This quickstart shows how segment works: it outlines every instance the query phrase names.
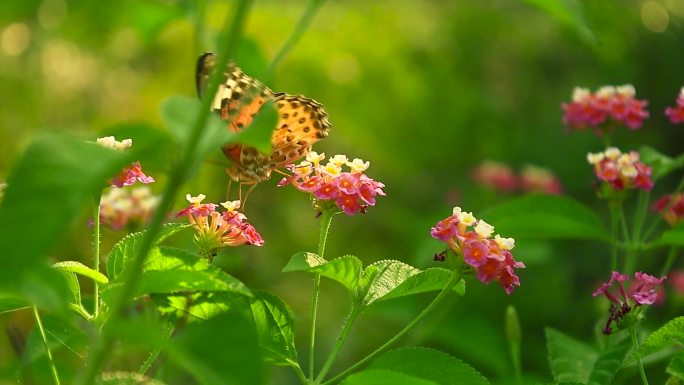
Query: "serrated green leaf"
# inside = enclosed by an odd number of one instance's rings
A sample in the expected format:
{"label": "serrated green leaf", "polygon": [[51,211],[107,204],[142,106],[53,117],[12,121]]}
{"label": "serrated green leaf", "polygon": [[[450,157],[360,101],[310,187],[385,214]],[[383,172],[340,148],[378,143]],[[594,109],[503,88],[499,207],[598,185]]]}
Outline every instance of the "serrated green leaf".
{"label": "serrated green leaf", "polygon": [[684,246],[684,222],[681,222],[671,228],[663,232],[659,238],[655,243],[659,245]]}
{"label": "serrated green leaf", "polygon": [[204,321],[214,316],[228,311],[233,308],[238,298],[233,294],[229,292],[195,292],[176,295],[172,294],[158,294],[152,293],[151,297],[157,305],[158,311],[176,322],[187,322]]}
{"label": "serrated green leaf", "polygon": [[340,283],[344,286],[353,294],[358,284],[362,268],[362,263],[357,257],[349,255],[334,259],[330,261],[326,261],[313,253],[298,253],[293,256],[283,270],[283,272],[306,271],[304,272],[318,273],[325,277],[332,279]]}
{"label": "serrated green leaf", "polygon": [[[135,159],[136,150],[120,152],[108,149],[91,142],[57,135],[46,135],[35,140],[16,163],[7,181],[7,186],[0,207],[0,246],[3,251],[0,273],[0,292],[19,294],[21,290],[26,295],[34,295],[31,301],[42,306],[67,306],[64,300],[67,289],[60,275],[47,273],[47,251],[68,229],[86,202],[91,202],[96,193],[106,186],[107,181]],[[34,287],[35,282],[40,282],[38,288]]]}
{"label": "serrated green leaf", "polygon": [[[114,246],[106,258],[106,266],[107,274],[112,281],[116,281],[123,271],[128,261],[134,258],[140,241],[141,241],[145,231],[130,234],[118,242]],[[190,225],[178,223],[169,223],[161,226],[159,230],[153,245],[157,245],[180,231],[190,227]]]}
{"label": "serrated green leaf", "polygon": [[580,239],[609,240],[609,235],[594,212],[583,204],[566,196],[546,195],[533,194],[510,200],[486,212],[483,216],[487,222],[495,224],[497,233],[507,237],[539,239]]}
{"label": "serrated green leaf", "polygon": [[[448,270],[440,268],[431,268],[423,271],[402,262],[393,260],[383,260],[371,264],[364,270],[363,279],[365,289],[362,303],[367,306],[377,301],[390,299],[415,294],[443,289],[453,274]],[[463,296],[465,289],[465,284],[462,279],[453,289]]]}
{"label": "serrated green leaf", "polygon": [[681,380],[684,380],[684,353],[680,353],[675,356],[671,360],[666,369],[666,371],[668,374]]}
{"label": "serrated green leaf", "polygon": [[67,285],[72,295],[69,302],[80,306],[82,302],[81,301],[80,285],[78,281],[77,277],[75,273],[70,271],[61,271],[64,275],[66,279]]}
{"label": "serrated green leaf", "polygon": [[374,369],[353,374],[346,378],[340,385],[385,385],[390,384],[413,385],[440,385],[435,382],[414,377],[401,373],[388,370]]}
{"label": "serrated green leaf", "polygon": [[170,357],[179,365],[183,367],[195,377],[199,383],[208,385],[243,384],[257,385],[263,383],[263,375],[262,362],[256,329],[252,320],[246,318],[241,312],[229,312],[215,316],[204,322],[191,324],[175,339],[171,340],[167,351]]}
{"label": "serrated green leaf", "polygon": [[232,143],[239,143],[253,147],[262,153],[267,154],[272,153],[272,143],[271,138],[278,121],[278,114],[273,101],[269,100],[260,108],[258,113],[254,116],[253,120],[248,126],[238,133],[229,141]]}
{"label": "serrated green leaf", "polygon": [[165,385],[165,383],[161,381],[147,377],[138,373],[124,372],[104,372],[96,381],[96,385]]}
{"label": "serrated green leaf", "polygon": [[545,331],[548,352],[548,356],[552,374],[556,382],[576,382],[586,384],[590,376],[598,355],[595,349],[560,332],[550,328],[546,328]]}
{"label": "serrated green leaf", "polygon": [[[144,266],[142,275],[133,296],[155,293],[186,293],[200,291],[227,292],[237,295],[251,297],[251,292],[243,283],[209,263],[205,259],[181,249],[166,247],[157,247],[152,249]],[[122,283],[116,281],[102,291],[102,297],[105,302],[109,301],[113,298],[114,292],[120,289]]]}
{"label": "serrated green leaf", "polygon": [[639,149],[640,160],[652,168],[652,179],[655,181],[684,166],[684,155],[679,156],[675,160],[663,154],[649,146],[644,146]]}
{"label": "serrated green leaf", "polygon": [[663,326],[650,334],[643,342],[640,347],[639,351],[640,357],[674,345],[681,346],[684,344],[684,316],[680,316],[669,321]]}
{"label": "serrated green leaf", "polygon": [[74,273],[90,278],[99,284],[107,284],[109,281],[107,277],[101,273],[90,268],[79,262],[75,261],[62,261],[51,265],[55,268],[61,271],[70,272]]}
{"label": "serrated green leaf", "polygon": [[466,363],[438,350],[420,347],[409,347],[389,351],[379,356],[368,366],[368,370],[379,369],[405,374],[423,380],[427,380],[440,385],[488,385],[489,383],[482,375]]}
{"label": "serrated green leaf", "polygon": [[618,343],[617,343],[606,348],[604,351],[600,352],[593,366],[587,385],[610,385],[614,376],[622,366],[624,360],[631,347],[631,342],[629,338],[626,338]]}
{"label": "serrated green leaf", "polygon": [[296,365],[297,361],[297,353],[294,342],[294,317],[291,310],[288,305],[276,296],[265,292],[257,292],[251,302],[252,313],[255,323],[263,356],[266,361],[278,365]]}

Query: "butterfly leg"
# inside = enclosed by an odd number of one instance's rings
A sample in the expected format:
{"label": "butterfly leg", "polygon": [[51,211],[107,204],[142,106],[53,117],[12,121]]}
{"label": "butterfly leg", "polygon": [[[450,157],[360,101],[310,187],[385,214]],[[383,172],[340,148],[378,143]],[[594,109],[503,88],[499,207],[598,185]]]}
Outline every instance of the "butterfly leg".
{"label": "butterfly leg", "polygon": [[[255,188],[257,185],[257,183],[241,183],[240,186],[240,194],[241,206],[243,210],[246,205],[247,199],[251,193]],[[249,185],[247,184],[251,184],[251,186],[247,191],[243,199],[242,195],[242,186],[245,185]]]}
{"label": "butterfly leg", "polygon": [[230,194],[233,180],[230,177],[229,179],[226,190],[225,197],[226,201],[229,201],[230,199]]}

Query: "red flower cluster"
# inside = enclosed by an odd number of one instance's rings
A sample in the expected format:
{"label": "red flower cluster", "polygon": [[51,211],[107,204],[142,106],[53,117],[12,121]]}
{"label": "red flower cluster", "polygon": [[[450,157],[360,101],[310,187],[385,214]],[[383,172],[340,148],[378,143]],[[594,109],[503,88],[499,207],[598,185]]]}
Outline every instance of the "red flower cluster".
{"label": "red flower cluster", "polygon": [[587,157],[589,163],[594,166],[594,171],[598,179],[607,183],[615,190],[638,188],[648,192],[653,187],[654,183],[651,178],[651,168],[639,161],[639,153],[635,151],[623,154],[620,150],[614,147],[610,147],[603,152],[597,153],[589,153]]}
{"label": "red flower cluster", "polygon": [[631,84],[618,87],[608,86],[601,87],[595,94],[584,88],[575,88],[571,103],[563,103],[564,116],[563,121],[570,128],[581,130],[591,127],[600,128],[611,120],[616,123],[625,125],[631,129],[637,129],[641,127],[644,120],[649,117],[649,113],[645,109],[648,103],[646,100],[639,100],[635,98],[635,89]]}
{"label": "red flower cluster", "polygon": [[[350,216],[360,212],[365,212],[367,206],[374,206],[376,202],[375,196],[379,195],[384,196],[383,184],[372,179],[364,174],[370,163],[357,158],[350,162],[345,155],[334,155],[324,166],[321,162],[325,159],[325,155],[314,152],[310,152],[304,161],[297,165],[290,165],[286,167],[294,175],[283,178],[277,186],[291,184],[301,191],[311,193],[314,197],[319,208],[324,209],[331,207],[336,207]],[[343,171],[342,166],[347,165],[351,171]]]}
{"label": "red flower cluster", "polygon": [[654,203],[652,207],[653,211],[660,213],[666,221],[672,226],[684,220],[684,194],[678,193],[680,194],[671,194],[663,196]]}
{"label": "red flower cluster", "polygon": [[146,223],[159,203],[159,197],[152,194],[149,188],[146,186],[136,188],[130,191],[126,189],[112,189],[105,195],[101,198],[100,207],[100,220],[102,224],[114,230],[118,230],[123,228],[132,223],[142,224]]}
{"label": "red flower cluster", "polygon": [[665,113],[673,124],[677,124],[684,123],[684,87],[682,87],[676,101],[676,106],[672,107],[666,107]]}
{"label": "red flower cluster", "polygon": [[[117,187],[129,186],[135,184],[136,181],[146,184],[153,183],[154,179],[143,172],[139,162],[135,162],[126,168],[118,175],[111,180],[110,184]],[[125,139],[121,141],[117,141],[113,136],[106,137],[98,138],[96,141],[99,145],[117,150],[122,151],[132,146],[132,139]]]}
{"label": "red flower cluster", "polygon": [[538,192],[552,194],[561,194],[563,190],[561,183],[551,171],[543,168],[531,165],[527,165],[521,170],[519,177],[512,168],[503,163],[488,160],[483,162],[472,170],[473,179],[479,184],[493,189],[500,192],[510,192],[518,190],[525,192]]}
{"label": "red flower cluster", "polygon": [[194,198],[187,193],[186,198],[192,205],[177,213],[177,217],[187,216],[190,222],[196,228],[195,242],[199,249],[201,254],[211,259],[219,249],[232,246],[249,245],[262,246],[264,242],[260,235],[252,225],[246,222],[246,216],[236,210],[240,207],[240,201],[225,202],[220,204],[227,210],[222,213],[216,211],[218,205],[211,203],[201,204],[206,195],[202,194]]}
{"label": "red flower cluster", "polygon": [[[658,296],[657,289],[667,277],[657,278],[646,273],[636,272],[628,290],[625,289],[623,282],[627,281],[629,277],[614,271],[611,275],[611,279],[607,282],[603,283],[593,294],[594,297],[604,294],[611,302],[609,311],[610,315],[606,324],[602,331],[607,335],[612,333],[611,322],[618,322],[635,308],[644,305],[650,305],[654,303]],[[613,287],[616,282],[617,289]]]}
{"label": "red flower cluster", "polygon": [[516,286],[520,286],[519,278],[514,269],[526,267],[523,263],[515,260],[511,252],[515,243],[513,238],[502,238],[498,234],[493,238],[494,227],[482,220],[478,220],[470,213],[463,212],[460,207],[455,207],[452,215],[437,223],[431,230],[432,237],[446,242],[449,248],[458,256],[462,256],[464,262],[475,269],[477,278],[483,283],[488,284],[493,281],[498,281],[507,294],[511,294]]}

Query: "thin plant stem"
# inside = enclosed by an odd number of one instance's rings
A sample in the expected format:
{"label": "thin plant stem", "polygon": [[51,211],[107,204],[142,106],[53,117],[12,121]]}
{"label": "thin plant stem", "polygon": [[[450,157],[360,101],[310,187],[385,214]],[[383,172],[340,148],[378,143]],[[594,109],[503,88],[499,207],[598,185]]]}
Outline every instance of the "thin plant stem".
{"label": "thin plant stem", "polygon": [[47,339],[46,333],[41,320],[37,307],[33,305],[33,314],[43,342],[45,348],[53,379],[55,385],[60,385],[60,381],[59,377]]}
{"label": "thin plant stem", "polygon": [[424,310],[405,327],[384,344],[362,359],[324,383],[321,385],[329,385],[341,379],[384,351],[402,337],[417,324],[437,306],[446,296],[456,284],[459,280],[460,275],[453,271],[451,278],[442,290]]}
{"label": "thin plant stem", "polygon": [[620,222],[618,210],[618,204],[609,201],[609,208],[611,220],[611,271],[616,271],[618,262],[618,240],[619,222]]}
{"label": "thin plant stem", "polygon": [[640,245],[643,225],[648,207],[648,203],[650,192],[640,191],[639,196],[636,212],[635,212],[633,228],[631,240],[625,260],[623,273],[629,275],[635,270],[637,251]]}
{"label": "thin plant stem", "polygon": [[309,384],[309,380],[307,379],[305,374],[297,362],[291,361],[288,360],[289,365],[290,365],[297,375],[298,378],[303,385],[307,385]]}
{"label": "thin plant stem", "polygon": [[315,381],[316,385],[317,384],[324,380],[325,376],[328,372],[341,348],[344,345],[354,323],[363,309],[362,307],[355,303],[354,303],[344,323],[344,325],[338,337],[334,346]]}
{"label": "thin plant stem", "polygon": [[[159,346],[154,349],[143,363],[138,370],[138,374],[145,375],[146,373],[159,356],[163,348],[162,346]],[[175,329],[174,325],[170,325],[168,328],[166,335],[167,335],[167,339],[172,335]]]}
{"label": "thin plant stem", "polygon": [[[312,297],[312,306],[310,338],[309,355],[309,378],[312,382],[314,378],[314,362],[316,325],[318,301],[320,288],[320,280],[321,278],[319,273],[315,273]],[[324,259],[324,255],[327,238],[333,215],[336,213],[331,210],[323,210],[321,217],[318,250],[318,255]]]}
{"label": "thin plant stem", "polygon": [[630,236],[624,211],[624,209],[622,203],[619,207],[618,212],[624,239],[625,244],[630,244]]}
{"label": "thin plant stem", "polygon": [[[93,260],[93,267],[95,271],[100,272],[100,229],[101,225],[100,220],[100,204],[102,193],[101,191],[95,194],[93,212],[93,241],[94,245]],[[97,282],[94,282],[93,303],[93,318],[97,318],[99,311],[99,286]]]}
{"label": "thin plant stem", "polygon": [[325,0],[310,0],[304,13],[298,22],[292,34],[288,38],[278,51],[269,65],[263,77],[267,83],[275,69],[294,46],[308,28],[316,13]]}
{"label": "thin plant stem", "polygon": [[661,272],[660,276],[664,276],[669,273],[669,272],[672,267],[672,266],[678,255],[679,250],[677,247],[671,246],[673,247],[670,247],[666,261],[661,271]]}
{"label": "thin plant stem", "polygon": [[630,326],[629,328],[633,346],[633,348],[637,355],[637,359],[639,371],[642,382],[643,385],[648,385],[648,381],[646,376],[641,358],[638,352],[639,346],[637,335],[636,328],[635,326]]}
{"label": "thin plant stem", "polygon": [[[190,130],[189,139],[181,154],[179,163],[171,172],[163,197],[152,219],[148,229],[141,240],[139,248],[124,273],[123,283],[118,294],[114,299],[109,312],[109,323],[115,323],[122,315],[122,311],[134,291],[142,272],[141,268],[150,249],[168,212],[171,208],[177,192],[189,173],[190,167],[196,154],[196,150],[210,113],[210,107],[222,77],[222,71],[218,70],[213,72],[209,80],[206,94],[202,98],[199,111]],[[252,0],[241,0],[236,3],[236,7],[232,17],[228,16],[225,21],[229,24],[224,29],[224,35],[221,40],[222,44],[218,57],[218,63],[216,68],[223,69],[228,63],[231,54],[235,50]],[[114,337],[111,328],[103,327],[100,337],[94,343],[84,372],[79,379],[78,384],[92,384],[105,359]]]}

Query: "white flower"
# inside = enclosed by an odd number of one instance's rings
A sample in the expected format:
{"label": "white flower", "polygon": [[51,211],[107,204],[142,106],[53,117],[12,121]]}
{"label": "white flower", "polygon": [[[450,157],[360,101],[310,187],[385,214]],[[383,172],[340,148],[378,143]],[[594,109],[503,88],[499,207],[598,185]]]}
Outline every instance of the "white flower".
{"label": "white flower", "polygon": [[494,227],[483,220],[479,220],[476,225],[475,228],[475,232],[483,238],[489,238],[492,234],[494,230]]}
{"label": "white flower", "polygon": [[503,238],[498,234],[497,234],[494,239],[498,246],[502,249],[507,250],[511,250],[514,248],[515,244],[515,240],[512,238]]}

